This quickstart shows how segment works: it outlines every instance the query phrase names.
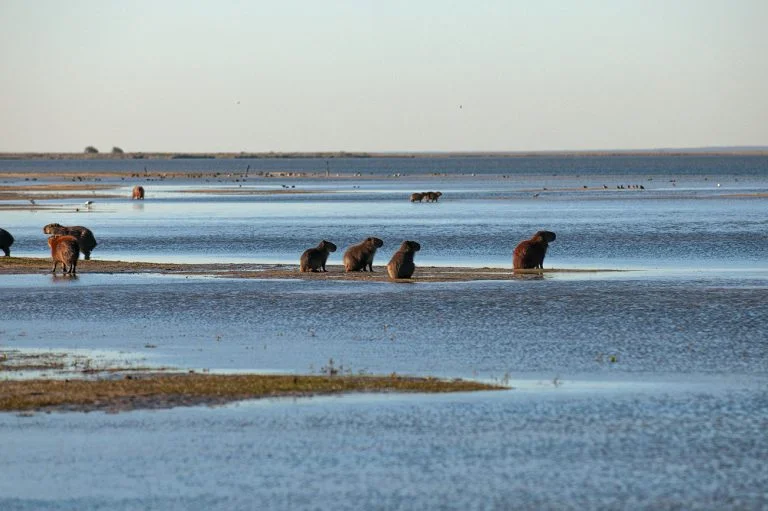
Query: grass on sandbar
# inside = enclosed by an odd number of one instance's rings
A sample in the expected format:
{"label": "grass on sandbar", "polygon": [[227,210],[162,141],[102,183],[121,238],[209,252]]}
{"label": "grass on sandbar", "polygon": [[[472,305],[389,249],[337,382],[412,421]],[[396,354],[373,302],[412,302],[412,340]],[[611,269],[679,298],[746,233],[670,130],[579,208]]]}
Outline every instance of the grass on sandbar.
{"label": "grass on sandbar", "polygon": [[408,392],[435,393],[497,390],[509,388],[468,381],[392,376],[260,375],[216,375],[195,373],[169,374],[144,373],[128,375],[119,379],[89,380],[38,380],[0,381],[0,411],[16,411],[25,412],[49,409],[68,411],[122,411],[145,408],[169,408],[178,406],[219,405],[239,400],[359,392]]}

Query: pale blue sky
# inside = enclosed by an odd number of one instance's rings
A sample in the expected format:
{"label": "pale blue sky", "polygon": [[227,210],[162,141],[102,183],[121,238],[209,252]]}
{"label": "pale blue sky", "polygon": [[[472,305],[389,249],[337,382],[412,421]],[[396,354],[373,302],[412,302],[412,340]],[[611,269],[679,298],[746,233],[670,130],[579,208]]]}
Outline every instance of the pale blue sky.
{"label": "pale blue sky", "polygon": [[768,0],[524,1],[350,1],[285,0],[269,2],[180,0],[124,1],[66,1],[0,0],[0,151],[79,151],[91,144],[106,152],[116,145],[127,151],[503,151],[768,145]]}

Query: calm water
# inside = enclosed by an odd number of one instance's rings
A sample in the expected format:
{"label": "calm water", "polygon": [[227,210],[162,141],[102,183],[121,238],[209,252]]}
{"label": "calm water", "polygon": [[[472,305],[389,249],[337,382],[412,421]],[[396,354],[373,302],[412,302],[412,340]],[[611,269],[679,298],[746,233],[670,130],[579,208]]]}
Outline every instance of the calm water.
{"label": "calm water", "polygon": [[[252,402],[213,409],[201,408],[116,414],[0,414],[0,468],[0,509],[608,509],[764,509],[768,504],[768,330],[768,180],[760,159],[666,159],[661,163],[644,159],[641,179],[634,159],[617,158],[586,176],[587,160],[559,161],[571,174],[516,177],[386,178],[284,181],[312,194],[239,196],[182,192],[202,188],[240,188],[241,182],[147,182],[148,199],[139,205],[126,199],[97,199],[90,211],[74,211],[83,201],[50,200],[69,211],[2,211],[0,225],[17,236],[14,255],[47,255],[42,226],[53,221],[90,226],[99,240],[94,259],[212,262],[243,261],[297,264],[299,253],[325,237],[341,247],[329,262],[338,264],[345,246],[373,234],[386,241],[375,262],[380,269],[403,238],[421,242],[417,264],[509,267],[514,244],[542,227],[558,233],[545,261],[547,267],[635,269],[630,272],[566,274],[498,282],[400,284],[320,281],[270,281],[81,273],[77,281],[43,275],[0,276],[0,345],[3,349],[106,350],[148,363],[217,371],[319,372],[330,360],[344,371],[430,375],[510,382],[512,391],[446,396],[357,396]],[[408,193],[437,188],[446,193],[439,204],[409,204]],[[282,189],[283,181],[247,181],[245,190]],[[617,183],[643,183],[646,191],[616,190]]]}
{"label": "calm water", "polygon": [[703,156],[648,156],[576,157],[547,156],[525,157],[384,158],[334,158],[328,159],[306,158],[220,159],[181,159],[159,160],[130,159],[122,160],[0,160],[0,172],[83,172],[116,171],[143,172],[145,168],[150,172],[243,172],[250,167],[252,174],[261,171],[287,171],[317,173],[361,173],[365,175],[383,175],[397,173],[409,175],[434,173],[456,175],[476,173],[482,175],[607,175],[631,177],[662,175],[674,175],[678,176],[703,175],[720,176],[725,175],[765,177],[768,167],[768,156]]}

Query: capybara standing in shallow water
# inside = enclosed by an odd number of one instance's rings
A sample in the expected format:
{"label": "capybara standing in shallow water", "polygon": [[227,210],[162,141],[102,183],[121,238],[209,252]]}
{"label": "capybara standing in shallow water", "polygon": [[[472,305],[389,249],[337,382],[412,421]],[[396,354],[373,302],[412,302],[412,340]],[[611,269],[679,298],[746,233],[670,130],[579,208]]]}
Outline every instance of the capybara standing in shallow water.
{"label": "capybara standing in shallow water", "polygon": [[406,279],[411,278],[415,270],[414,257],[416,252],[420,250],[420,243],[413,241],[404,241],[397,252],[393,255],[387,266],[388,275],[392,279]]}
{"label": "capybara standing in shallow water", "polygon": [[68,235],[63,235],[59,236],[55,235],[48,238],[48,244],[51,249],[51,253],[54,263],[52,273],[55,273],[58,263],[61,262],[63,267],[63,273],[76,274],[76,268],[80,251],[79,241],[74,236]]}
{"label": "capybara standing in shallow water", "polygon": [[424,198],[425,194],[424,193],[420,193],[416,192],[418,193],[412,193],[410,197],[410,202],[421,202]]}
{"label": "capybara standing in shallow water", "polygon": [[549,231],[538,231],[528,240],[523,241],[517,245],[513,253],[513,269],[543,269],[543,262],[549,243],[556,240],[556,233]]}
{"label": "capybara standing in shallow water", "polygon": [[369,237],[360,243],[349,247],[344,254],[343,259],[343,263],[346,271],[366,271],[366,268],[373,273],[372,264],[377,248],[383,247],[383,240],[373,237]]}
{"label": "capybara standing in shallow water", "polygon": [[442,192],[433,192],[429,191],[431,192],[425,192],[424,194],[427,202],[437,202],[440,196],[441,197],[442,196]]}
{"label": "capybara standing in shallow water", "polygon": [[143,200],[145,195],[145,192],[143,187],[139,185],[133,187],[132,192],[132,200]]}
{"label": "capybara standing in shallow water", "polygon": [[308,249],[302,254],[300,261],[300,272],[317,272],[321,269],[324,273],[327,271],[325,266],[330,253],[336,251],[337,249],[336,245],[326,240],[322,240],[317,247]]}
{"label": "capybara standing in shallow water", "polygon": [[0,248],[4,253],[6,257],[10,257],[10,246],[14,243],[14,239],[12,235],[7,231],[1,228],[0,229]]}
{"label": "capybara standing in shallow water", "polygon": [[43,229],[43,233],[51,235],[70,235],[75,237],[79,244],[80,250],[83,254],[85,259],[89,261],[91,252],[96,247],[97,243],[93,234],[88,228],[80,226],[63,226],[57,223],[56,223],[46,225]]}

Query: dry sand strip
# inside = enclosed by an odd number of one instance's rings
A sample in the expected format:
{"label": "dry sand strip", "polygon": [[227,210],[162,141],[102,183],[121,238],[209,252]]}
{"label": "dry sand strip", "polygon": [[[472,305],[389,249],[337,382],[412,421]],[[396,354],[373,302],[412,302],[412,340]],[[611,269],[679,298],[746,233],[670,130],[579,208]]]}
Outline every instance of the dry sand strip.
{"label": "dry sand strip", "polygon": [[386,376],[312,375],[261,375],[257,374],[215,375],[190,372],[177,374],[133,373],[117,378],[91,380],[75,379],[61,380],[57,379],[15,380],[0,381],[0,411],[32,412],[37,411],[97,411],[117,412],[139,409],[170,408],[180,406],[215,406],[241,400],[286,397],[300,397],[357,392],[376,393],[386,392],[433,393],[505,390],[510,388],[463,380],[443,380],[435,378],[404,377],[394,374]]}
{"label": "dry sand strip", "polygon": [[[265,264],[189,264],[110,261],[91,259],[78,261],[77,272],[83,274],[88,273],[109,274],[152,273],[186,275],[206,275],[233,278],[273,279],[332,280],[383,282],[390,281],[383,265],[375,267],[375,272],[345,272],[340,265],[328,265],[328,272],[314,273],[301,273],[297,265]],[[613,269],[574,269],[514,270],[507,268],[484,268],[417,266],[413,279],[402,279],[397,282],[443,282],[489,280],[508,280],[516,278],[534,278],[553,273],[588,273],[629,271]],[[52,261],[48,258],[32,258],[0,257],[0,275],[21,274],[38,274],[49,273],[52,267]]]}

